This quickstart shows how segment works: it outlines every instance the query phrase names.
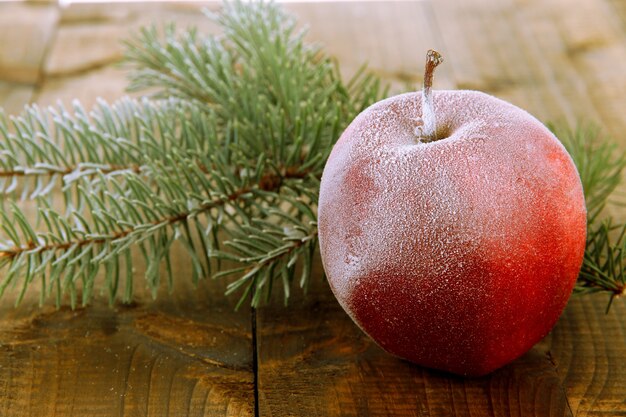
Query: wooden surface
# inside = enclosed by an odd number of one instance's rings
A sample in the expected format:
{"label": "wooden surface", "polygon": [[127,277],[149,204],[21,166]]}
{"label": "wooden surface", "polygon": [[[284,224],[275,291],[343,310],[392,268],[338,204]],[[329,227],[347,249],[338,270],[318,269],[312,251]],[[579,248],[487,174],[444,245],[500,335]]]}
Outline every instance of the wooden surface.
{"label": "wooden surface", "polygon": [[[367,416],[626,416],[626,303],[621,298],[605,316],[606,296],[573,298],[553,332],[521,359],[484,378],[464,379],[420,368],[386,355],[359,331],[337,304],[322,277],[318,261],[315,283],[306,297],[298,293],[288,309],[279,300],[264,309],[233,311],[234,299],[223,298],[224,283],[203,281],[197,291],[189,283],[189,265],[177,264],[178,284],[172,297],[163,293],[155,303],[140,290],[135,305],[110,309],[101,298],[91,307],[79,310],[40,308],[30,299],[16,310],[8,298],[0,304],[0,416],[253,416]],[[447,60],[437,73],[436,88],[477,88],[521,106],[542,120],[598,123],[626,150],[626,0],[474,0],[448,1],[287,4],[310,29],[309,39],[324,43],[348,75],[365,60],[398,91],[421,82],[422,53],[431,46],[439,49]],[[0,3],[0,105],[13,114],[27,102],[46,104],[78,98],[89,106],[99,96],[111,101],[124,94],[124,71],[114,65],[122,55],[119,39],[142,24],[172,20],[211,31],[197,3],[115,4],[72,5],[62,10],[52,2]],[[613,209],[613,214],[625,218],[623,209]]]}

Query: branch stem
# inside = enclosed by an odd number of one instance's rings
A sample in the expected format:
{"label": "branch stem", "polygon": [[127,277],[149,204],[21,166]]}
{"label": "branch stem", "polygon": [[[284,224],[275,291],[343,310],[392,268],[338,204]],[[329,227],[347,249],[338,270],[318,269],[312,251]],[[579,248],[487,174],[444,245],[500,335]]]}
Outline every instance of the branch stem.
{"label": "branch stem", "polygon": [[[264,191],[275,191],[279,189],[285,179],[302,179],[309,175],[309,171],[297,171],[294,169],[286,169],[284,174],[280,175],[271,173],[264,175],[256,186],[243,187],[224,197],[215,199],[205,203],[199,207],[195,208],[193,212],[201,213],[217,207],[225,205],[256,189]],[[38,249],[38,252],[63,250],[67,250],[74,246],[83,247],[90,244],[102,244],[108,241],[111,242],[125,237],[134,231],[132,227],[104,237],[89,238],[72,241],[60,242],[38,246],[33,241],[25,246],[16,247],[0,251],[0,259],[7,258],[14,258],[24,252]],[[170,225],[185,220],[193,211],[185,211],[171,216],[153,221],[149,224],[153,226],[165,224]]]}
{"label": "branch stem", "polygon": [[[0,178],[25,177],[48,176],[50,177],[56,175],[68,175],[81,170],[80,168],[74,167],[68,167],[62,170],[47,170],[44,172],[38,169],[34,169],[30,171],[22,170],[16,170],[0,171]],[[141,173],[141,167],[136,165],[123,166],[121,165],[109,165],[107,168],[99,169],[99,173],[105,174],[105,175],[120,171],[131,171],[135,173]]]}

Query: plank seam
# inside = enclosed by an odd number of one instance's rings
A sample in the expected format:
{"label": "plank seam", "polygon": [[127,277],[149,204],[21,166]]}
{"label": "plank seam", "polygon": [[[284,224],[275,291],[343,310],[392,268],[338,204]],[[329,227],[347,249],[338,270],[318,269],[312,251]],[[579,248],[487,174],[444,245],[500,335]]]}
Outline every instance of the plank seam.
{"label": "plank seam", "polygon": [[59,2],[57,1],[53,3],[57,13],[55,25],[50,32],[49,38],[47,44],[44,49],[39,65],[39,72],[38,77],[34,84],[34,88],[31,97],[31,103],[37,102],[45,84],[47,79],[46,68],[47,62],[53,47],[57,39],[62,19],[62,10]]}
{"label": "plank seam", "polygon": [[251,310],[251,321],[252,343],[252,360],[253,376],[254,398],[254,416],[259,417],[259,407],[260,409],[259,400],[259,391],[258,384],[259,380],[258,371],[258,356],[257,333],[257,315],[256,308],[252,307]]}

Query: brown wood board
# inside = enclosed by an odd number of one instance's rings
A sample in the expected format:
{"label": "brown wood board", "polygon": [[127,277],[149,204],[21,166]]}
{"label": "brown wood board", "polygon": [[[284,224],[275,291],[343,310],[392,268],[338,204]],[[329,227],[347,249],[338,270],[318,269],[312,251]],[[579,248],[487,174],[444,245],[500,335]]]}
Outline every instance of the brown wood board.
{"label": "brown wood board", "polygon": [[[417,367],[384,353],[353,324],[334,299],[324,279],[318,260],[312,286],[306,296],[297,291],[288,308],[278,299],[255,312],[246,307],[234,312],[234,298],[223,298],[224,283],[203,281],[197,290],[191,285],[189,264],[180,260],[175,266],[178,281],[172,295],[163,290],[155,302],[143,290],[141,271],[136,272],[137,303],[110,308],[102,296],[87,308],[55,310],[50,304],[39,309],[35,292],[16,310],[8,297],[0,305],[0,416],[185,416],[189,415],[354,416],[626,416],[626,303],[616,299],[609,314],[604,314],[607,298],[602,295],[573,298],[553,332],[521,359],[484,378],[461,378]],[[323,43],[349,76],[364,60],[398,92],[420,84],[424,50],[437,47],[446,56],[435,81],[436,88],[468,88],[486,91],[526,109],[542,120],[568,123],[594,122],[626,149],[626,34],[623,1],[607,0],[531,0],[475,0],[455,1],[294,3],[285,6],[310,28],[309,39]],[[29,101],[45,105],[78,97],[89,107],[99,95],[111,101],[125,93],[125,72],[116,64],[121,55],[119,40],[144,23],[174,21],[199,25],[202,30],[214,31],[198,11],[203,5],[194,3],[122,4],[74,4],[62,9],[51,3],[0,3],[0,68],[0,106],[13,113]],[[612,208],[612,213],[624,219],[623,208]]]}

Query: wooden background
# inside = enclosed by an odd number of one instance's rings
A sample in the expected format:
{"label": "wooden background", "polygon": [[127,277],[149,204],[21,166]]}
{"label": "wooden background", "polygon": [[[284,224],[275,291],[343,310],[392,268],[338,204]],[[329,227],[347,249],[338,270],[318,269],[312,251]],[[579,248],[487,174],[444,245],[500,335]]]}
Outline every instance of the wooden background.
{"label": "wooden background", "polygon": [[[189,267],[181,262],[174,296],[163,294],[154,302],[140,290],[135,305],[110,308],[99,297],[91,307],[74,310],[37,307],[35,293],[16,310],[11,299],[0,302],[0,416],[335,416],[626,416],[626,302],[617,299],[608,315],[603,314],[607,299],[604,295],[573,299],[553,332],[522,358],[484,378],[464,379],[417,367],[386,355],[358,330],[334,299],[325,282],[317,278],[307,298],[299,293],[288,309],[279,300],[264,309],[233,311],[234,300],[223,297],[224,283],[204,281],[197,290],[189,284]],[[285,5],[310,27],[310,39],[324,43],[348,75],[365,60],[398,90],[420,83],[424,50],[435,46],[447,59],[438,71],[435,88],[468,88],[486,91],[528,110],[543,121],[596,122],[626,150],[626,0],[474,0],[470,1],[362,2]],[[124,70],[115,65],[123,53],[119,40],[142,24],[174,20],[180,25],[195,24],[208,31],[216,30],[199,14],[200,3],[75,4],[65,8],[45,2],[0,2],[0,105],[13,114],[29,101],[46,105],[78,98],[89,106],[99,96],[111,101],[124,94]],[[624,219],[623,208],[612,213]]]}

